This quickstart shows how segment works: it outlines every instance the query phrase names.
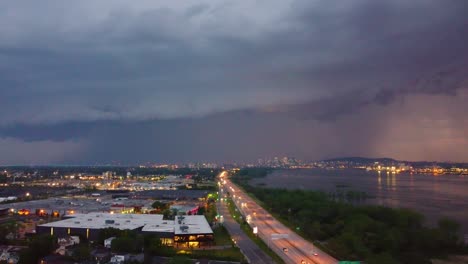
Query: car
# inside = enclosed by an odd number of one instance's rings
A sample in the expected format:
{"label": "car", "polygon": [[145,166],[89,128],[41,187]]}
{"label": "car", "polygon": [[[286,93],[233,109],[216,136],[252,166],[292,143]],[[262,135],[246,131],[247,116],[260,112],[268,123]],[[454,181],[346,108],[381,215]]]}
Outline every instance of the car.
{"label": "car", "polygon": [[287,253],[288,252],[288,248],[283,248],[283,252]]}

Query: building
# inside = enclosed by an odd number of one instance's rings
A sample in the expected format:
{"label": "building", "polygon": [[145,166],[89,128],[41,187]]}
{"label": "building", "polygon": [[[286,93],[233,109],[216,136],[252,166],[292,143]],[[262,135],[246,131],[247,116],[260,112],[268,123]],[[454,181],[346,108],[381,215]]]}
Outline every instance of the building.
{"label": "building", "polygon": [[78,235],[89,240],[94,241],[98,239],[101,230],[110,227],[122,230],[131,230],[142,233],[158,235],[161,239],[163,244],[170,245],[190,247],[195,247],[212,244],[214,239],[212,230],[206,219],[203,215],[193,215],[179,216],[174,220],[164,220],[163,215],[157,214],[120,214],[98,213],[89,213],[87,214],[77,214],[66,216],[64,220],[38,225],[36,228],[36,234],[50,234],[59,237],[67,237],[71,235]]}
{"label": "building", "polygon": [[4,216],[9,214],[10,210],[10,208],[0,208],[0,216]]}
{"label": "building", "polygon": [[111,237],[104,240],[104,247],[110,249],[111,247],[112,241],[117,237]]}
{"label": "building", "polygon": [[170,206],[171,211],[172,210],[175,210],[180,213],[188,215],[196,215],[198,212],[199,206],[196,204],[192,204],[184,203],[182,204],[175,204]]}
{"label": "building", "polygon": [[[203,215],[186,215],[182,216],[177,216],[175,223],[174,234],[174,242],[175,246],[195,247],[199,247],[201,245],[207,245],[213,243],[214,237],[211,228],[208,223],[206,219]],[[208,232],[211,231],[211,233]]]}

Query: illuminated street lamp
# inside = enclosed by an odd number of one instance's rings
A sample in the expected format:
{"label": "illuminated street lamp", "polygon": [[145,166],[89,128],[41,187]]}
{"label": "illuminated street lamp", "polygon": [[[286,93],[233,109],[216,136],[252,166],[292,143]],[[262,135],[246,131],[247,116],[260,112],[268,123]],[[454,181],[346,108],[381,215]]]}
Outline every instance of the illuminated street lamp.
{"label": "illuminated street lamp", "polygon": [[26,197],[29,197],[30,195],[30,193],[28,191],[26,194]]}

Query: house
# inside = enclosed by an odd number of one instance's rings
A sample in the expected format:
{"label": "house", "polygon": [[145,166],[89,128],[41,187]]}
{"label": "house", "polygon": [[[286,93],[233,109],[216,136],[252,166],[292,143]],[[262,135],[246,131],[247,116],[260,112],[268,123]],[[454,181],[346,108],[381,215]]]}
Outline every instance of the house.
{"label": "house", "polygon": [[110,250],[112,242],[115,238],[116,237],[111,237],[104,240],[104,247],[109,248]]}
{"label": "house", "polygon": [[80,238],[77,236],[70,236],[68,237],[58,238],[58,245],[61,246],[66,247],[79,244],[80,242]]}
{"label": "house", "polygon": [[111,252],[109,249],[100,247],[101,248],[94,249],[91,253],[92,256],[96,263],[108,263],[111,259]]}
{"label": "house", "polygon": [[123,255],[115,255],[111,258],[110,263],[115,264],[120,264],[125,262],[125,256]]}

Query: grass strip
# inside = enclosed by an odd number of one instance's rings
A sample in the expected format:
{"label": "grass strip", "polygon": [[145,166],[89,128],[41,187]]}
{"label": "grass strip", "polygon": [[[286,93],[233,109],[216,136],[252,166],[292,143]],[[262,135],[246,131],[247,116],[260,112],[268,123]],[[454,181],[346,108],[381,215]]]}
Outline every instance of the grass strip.
{"label": "grass strip", "polygon": [[281,264],[285,263],[282,258],[278,256],[275,252],[271,250],[265,242],[260,238],[257,235],[253,234],[253,230],[251,228],[247,223],[247,222],[242,219],[242,216],[234,203],[231,198],[228,198],[226,202],[227,203],[229,212],[238,223],[240,224],[241,228],[244,232],[252,241],[258,245],[261,250],[262,250],[272,258],[276,263]]}

